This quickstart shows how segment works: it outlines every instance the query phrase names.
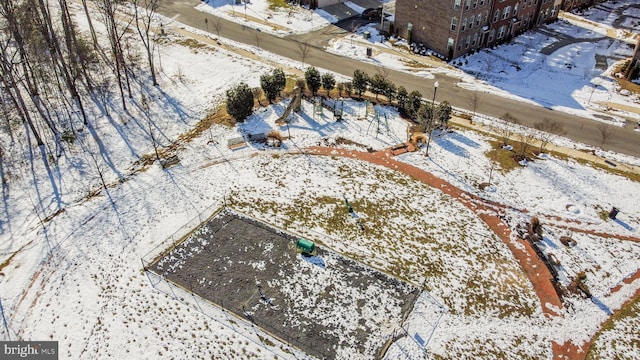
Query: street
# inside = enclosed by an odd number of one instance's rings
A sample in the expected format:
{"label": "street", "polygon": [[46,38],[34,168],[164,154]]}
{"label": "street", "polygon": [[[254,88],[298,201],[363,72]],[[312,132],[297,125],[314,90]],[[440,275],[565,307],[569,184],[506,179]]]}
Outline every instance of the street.
{"label": "street", "polygon": [[[304,60],[305,64],[319,68],[330,70],[351,77],[357,68],[371,75],[381,72],[379,68],[373,65],[325,52],[324,47],[330,39],[344,33],[343,29],[333,25],[311,33],[282,38],[263,32],[257,35],[255,29],[220,18],[219,32],[221,37],[256,46],[256,35],[259,36],[259,47],[265,50],[298,61],[302,60],[300,44],[307,43],[312,49]],[[478,93],[476,112],[490,116],[499,118],[508,113],[520,120],[521,124],[530,127],[546,118],[560,123],[566,133],[564,135],[572,140],[598,147],[602,141],[601,131],[597,128],[604,123],[526,103],[486,93]],[[407,73],[389,69],[385,71],[388,75],[388,79],[398,86],[403,86],[410,92],[417,89],[425,98],[430,98],[434,90],[433,85],[436,80],[440,85],[437,92],[437,101],[447,100],[455,107],[470,109],[473,92],[456,86],[458,79],[440,74],[432,81]],[[219,19],[214,16],[193,9],[200,3],[196,0],[168,0],[162,2],[159,13],[189,26],[206,31],[205,18],[210,23]],[[603,149],[633,156],[640,155],[640,133],[633,130],[633,124],[623,127],[610,126],[610,134],[606,139]]]}

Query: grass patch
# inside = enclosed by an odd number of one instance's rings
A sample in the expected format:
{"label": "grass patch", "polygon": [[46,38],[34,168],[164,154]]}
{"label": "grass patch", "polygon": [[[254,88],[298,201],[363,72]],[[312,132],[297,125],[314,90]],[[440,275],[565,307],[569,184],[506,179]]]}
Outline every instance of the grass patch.
{"label": "grass patch", "polygon": [[[502,149],[502,141],[498,139],[495,134],[467,127],[461,124],[451,125],[451,127],[474,131],[494,139],[489,141],[494,149],[485,153],[486,157],[491,160],[495,158],[499,165],[503,174],[505,174],[516,168],[521,166],[513,159],[513,155],[519,153],[517,150],[522,148],[523,143],[516,140],[510,139],[509,144],[513,146],[513,151]],[[640,174],[627,171],[601,163],[591,161],[581,158],[576,158],[559,151],[545,149],[544,152],[558,159],[565,160],[573,159],[581,165],[585,165],[617,175],[621,176],[636,182],[640,182]],[[538,154],[540,150],[538,146],[528,146],[527,156]]]}
{"label": "grass patch", "polygon": [[15,252],[10,256],[4,262],[0,264],[0,272],[7,266],[8,266],[12,259],[17,255],[18,251],[16,252]]}
{"label": "grass patch", "polygon": [[413,69],[421,70],[429,68],[433,68],[433,67],[423,63],[417,61],[412,59],[401,59],[400,61],[406,66]]}
{"label": "grass patch", "polygon": [[504,174],[508,173],[514,169],[522,167],[513,159],[514,152],[502,148],[502,142],[497,140],[491,140],[492,150],[485,153],[485,156],[491,160],[496,162],[499,166],[500,171]]}
{"label": "grass patch", "polygon": [[193,50],[199,50],[197,49],[207,48],[208,46],[207,44],[203,43],[191,38],[184,38],[186,39],[182,39],[176,40],[176,44],[177,43]]}
{"label": "grass patch", "polygon": [[[621,88],[637,94],[640,93],[640,85],[634,83],[630,81],[625,78],[621,78],[615,77],[614,78]],[[622,70],[625,65],[626,64],[622,64],[619,66],[615,68],[614,74],[616,73],[623,72]],[[627,64],[631,63],[627,62]]]}
{"label": "grass patch", "polygon": [[268,0],[269,6],[269,10],[275,11],[277,8],[288,8],[291,6],[284,0]]}
{"label": "grass patch", "polygon": [[[591,348],[587,351],[586,360],[592,360],[606,358],[606,354],[601,354],[600,346],[598,346],[598,340],[605,332],[612,331],[616,331],[616,325],[621,322],[632,322],[638,323],[640,310],[640,297],[637,297],[627,305],[622,308],[607,320],[602,326],[594,338]],[[628,350],[636,349],[640,348],[640,341],[637,336],[632,336],[637,334],[633,324],[626,324],[625,328],[629,332],[616,335],[627,335],[625,336],[614,336],[617,340],[601,345],[604,350],[609,350],[608,353],[612,351],[621,354]],[[616,349],[616,345],[619,345],[624,338],[629,339],[630,344],[622,344],[626,349]]]}
{"label": "grass patch", "polygon": [[590,166],[597,169],[603,170],[610,173],[624,177],[628,179],[636,182],[640,182],[640,174],[630,172],[604,164],[590,161],[583,159],[577,157],[576,161],[581,164]]}

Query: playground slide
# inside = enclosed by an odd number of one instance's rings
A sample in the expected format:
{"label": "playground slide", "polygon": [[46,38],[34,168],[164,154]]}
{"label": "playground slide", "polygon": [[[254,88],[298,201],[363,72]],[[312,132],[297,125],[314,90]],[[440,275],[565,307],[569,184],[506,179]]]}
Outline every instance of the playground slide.
{"label": "playground slide", "polygon": [[282,125],[282,124],[286,123],[286,121],[292,110],[297,112],[300,108],[301,104],[301,91],[298,89],[294,89],[294,95],[282,116],[276,120],[276,124]]}

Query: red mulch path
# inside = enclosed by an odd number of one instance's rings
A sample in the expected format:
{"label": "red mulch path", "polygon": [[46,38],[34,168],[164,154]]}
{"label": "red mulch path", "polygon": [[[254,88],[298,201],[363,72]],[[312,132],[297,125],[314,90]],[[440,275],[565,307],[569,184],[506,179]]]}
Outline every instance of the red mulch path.
{"label": "red mulch path", "polygon": [[[371,153],[351,150],[323,147],[311,147],[304,150],[309,154],[353,158],[384,166],[391,169],[399,171],[440,190],[456,199],[472,211],[489,226],[504,243],[508,246],[532,284],[537,295],[542,305],[542,311],[547,317],[560,316],[554,309],[562,309],[562,303],[551,281],[552,276],[546,266],[539,258],[527,240],[519,243],[524,246],[524,251],[511,242],[511,230],[502,220],[499,213],[506,208],[504,205],[484,199],[460,189],[426,171],[405,163],[397,161],[391,157],[395,154],[392,150],[388,150]],[[552,343],[554,359],[573,360],[584,360],[586,356],[586,350],[591,346],[591,340],[580,345],[576,345],[570,342],[562,344]],[[624,240],[640,241],[638,238],[608,234],[601,234],[591,231],[581,230],[592,234],[614,237]],[[628,283],[640,277],[640,270],[623,282]],[[640,294],[640,289],[635,294],[627,303]],[[620,287],[615,287],[612,292],[618,291]]]}

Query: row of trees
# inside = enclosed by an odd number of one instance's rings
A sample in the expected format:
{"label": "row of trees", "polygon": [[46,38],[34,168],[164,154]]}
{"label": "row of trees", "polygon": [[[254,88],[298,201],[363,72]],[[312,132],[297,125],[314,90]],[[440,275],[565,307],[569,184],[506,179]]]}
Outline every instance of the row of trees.
{"label": "row of trees", "polygon": [[[388,102],[395,103],[402,113],[417,121],[421,126],[423,131],[430,133],[438,127],[446,127],[451,116],[452,110],[451,106],[446,100],[438,104],[422,100],[422,94],[418,91],[408,92],[403,86],[397,87],[382,74],[376,74],[371,77],[359,69],[355,71],[352,82],[336,84],[335,78],[332,73],[321,74],[315,67],[309,67],[305,72],[304,82],[299,82],[298,86],[306,86],[315,97],[322,86],[328,95],[336,86],[341,94],[345,89],[350,97],[353,90],[358,97],[362,98],[365,92],[370,91],[376,94],[376,101],[381,94],[386,98]],[[251,114],[254,103],[254,93],[246,83],[242,83],[227,91],[227,112],[238,121],[243,121]],[[276,68],[269,74],[263,74],[260,78],[261,89],[270,103],[277,99],[286,86],[286,78],[282,69]]]}

